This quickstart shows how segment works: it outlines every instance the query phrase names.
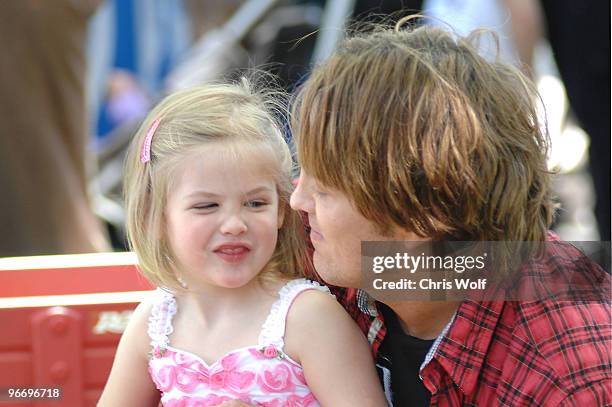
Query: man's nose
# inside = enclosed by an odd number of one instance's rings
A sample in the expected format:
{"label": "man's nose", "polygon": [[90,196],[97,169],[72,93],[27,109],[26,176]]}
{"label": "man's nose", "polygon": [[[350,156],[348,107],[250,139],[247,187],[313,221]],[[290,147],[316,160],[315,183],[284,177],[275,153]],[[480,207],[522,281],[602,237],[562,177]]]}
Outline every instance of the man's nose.
{"label": "man's nose", "polygon": [[291,208],[297,211],[311,212],[314,208],[311,196],[306,189],[301,177],[300,177],[297,182],[296,188],[291,195],[290,200],[290,204]]}
{"label": "man's nose", "polygon": [[248,227],[244,219],[238,214],[232,214],[227,216],[224,220],[221,226],[220,230],[222,234],[231,235],[239,235],[247,231]]}

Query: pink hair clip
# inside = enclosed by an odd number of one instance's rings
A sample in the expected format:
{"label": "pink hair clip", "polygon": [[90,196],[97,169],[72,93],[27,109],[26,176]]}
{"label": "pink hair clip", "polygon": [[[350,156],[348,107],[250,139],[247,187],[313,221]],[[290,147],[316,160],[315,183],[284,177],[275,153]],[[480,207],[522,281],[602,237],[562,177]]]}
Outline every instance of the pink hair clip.
{"label": "pink hair clip", "polygon": [[151,149],[151,145],[153,136],[160,123],[161,119],[160,118],[156,118],[151,125],[148,131],[144,140],[140,157],[142,163],[146,163],[146,162],[150,161],[151,157],[150,153]]}

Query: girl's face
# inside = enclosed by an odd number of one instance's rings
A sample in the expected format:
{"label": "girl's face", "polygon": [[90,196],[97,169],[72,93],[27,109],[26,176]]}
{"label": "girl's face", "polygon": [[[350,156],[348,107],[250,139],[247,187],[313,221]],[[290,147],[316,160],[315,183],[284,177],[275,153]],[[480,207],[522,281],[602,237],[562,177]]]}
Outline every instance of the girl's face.
{"label": "girl's face", "polygon": [[246,285],[254,279],[270,259],[276,246],[278,231],[282,223],[282,216],[279,212],[279,200],[275,182],[269,170],[268,160],[262,159],[262,155],[255,152],[241,153],[238,158],[232,157],[222,145],[212,144],[201,152],[191,154],[182,159],[175,171],[164,214],[166,231],[169,243],[181,272],[181,277],[190,289],[214,286],[228,288],[238,288]]}

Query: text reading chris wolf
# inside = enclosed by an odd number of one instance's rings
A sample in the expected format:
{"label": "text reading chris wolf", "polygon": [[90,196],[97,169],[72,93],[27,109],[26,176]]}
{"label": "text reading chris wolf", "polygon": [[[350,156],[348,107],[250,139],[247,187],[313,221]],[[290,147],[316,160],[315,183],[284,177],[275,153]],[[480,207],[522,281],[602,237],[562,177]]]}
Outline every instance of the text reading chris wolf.
{"label": "text reading chris wolf", "polygon": [[[471,299],[488,301],[507,300],[534,301],[544,299],[592,301],[601,298],[610,298],[611,287],[609,281],[611,250],[610,242],[516,241],[429,241],[425,242],[403,241],[380,241],[376,242],[362,242],[361,248],[362,288],[376,299],[382,301],[442,301]],[[571,266],[544,270],[538,265],[554,256],[557,263]],[[559,253],[567,253],[561,258]]]}
{"label": "text reading chris wolf", "polygon": [[[405,253],[397,253],[393,256],[377,256],[373,258],[372,273],[379,274],[391,270],[401,270],[414,275],[417,270],[426,271],[443,271],[461,274],[467,271],[484,270],[487,253],[477,256],[440,256],[420,254],[416,256]],[[471,279],[462,277],[436,279],[431,277],[415,279],[401,278],[397,281],[386,281],[382,278],[374,278],[373,283],[373,288],[378,290],[383,289],[407,289],[411,290],[418,289],[452,290],[485,289],[487,282],[486,278]]]}
{"label": "text reading chris wolf", "polygon": [[486,290],[488,283],[485,272],[489,255],[484,247],[472,246],[444,245],[419,242],[365,242],[362,246],[362,269],[364,277],[363,288],[370,292],[375,292],[375,297],[386,296],[392,296],[407,300],[428,298],[435,299],[440,296],[457,295],[462,293]]}

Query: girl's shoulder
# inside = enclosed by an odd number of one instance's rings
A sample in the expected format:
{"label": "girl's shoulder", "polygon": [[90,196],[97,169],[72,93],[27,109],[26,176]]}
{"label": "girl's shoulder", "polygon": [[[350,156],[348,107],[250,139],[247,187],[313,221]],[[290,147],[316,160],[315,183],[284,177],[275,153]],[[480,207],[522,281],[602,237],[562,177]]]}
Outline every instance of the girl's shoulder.
{"label": "girl's shoulder", "polygon": [[149,292],[137,306],[130,317],[130,324],[134,325],[142,329],[146,332],[154,309],[159,307],[165,299],[162,295],[163,290],[157,289],[157,290]]}
{"label": "girl's shoulder", "polygon": [[326,295],[335,298],[331,293],[328,287],[317,282],[304,278],[300,278],[287,281],[280,287],[279,292],[279,296],[281,299],[286,298],[292,298],[296,297],[303,292],[309,291],[318,292]]}
{"label": "girl's shoulder", "polygon": [[316,315],[327,312],[331,310],[342,311],[342,307],[338,303],[335,297],[330,291],[328,287],[317,282],[302,278],[288,281],[279,289],[278,300],[273,306],[272,313],[277,312],[281,314],[284,320],[288,323],[290,317],[299,316],[299,319],[316,319]]}
{"label": "girl's shoulder", "polygon": [[[328,288],[316,282],[302,278],[298,279],[277,282],[276,286],[269,286],[268,288],[277,292],[275,301],[272,305],[268,317],[263,325],[260,340],[263,343],[273,343],[281,347],[285,336],[288,318],[289,314],[294,314],[296,305],[304,303],[304,298],[325,298],[331,302],[335,302],[335,298],[331,294]],[[313,300],[305,300],[309,303]],[[298,306],[302,309],[302,304]],[[319,312],[318,310],[312,309],[314,311]],[[314,308],[320,308],[318,305]]]}
{"label": "girl's shoulder", "polygon": [[176,311],[176,303],[172,294],[160,289],[148,293],[132,312],[127,326],[123,334],[124,338],[123,340],[129,343],[131,349],[139,354],[148,355],[154,343],[164,340],[171,331],[171,319]]}
{"label": "girl's shoulder", "polygon": [[289,323],[289,319],[310,320],[312,319],[316,321],[321,315],[319,314],[330,312],[333,314],[345,312],[327,286],[318,283],[310,280],[302,279],[298,280],[293,280],[288,283],[280,290],[279,295],[282,301],[283,298],[290,302],[290,307],[288,311],[287,320]]}
{"label": "girl's shoulder", "polygon": [[354,325],[349,315],[330,292],[328,287],[306,280],[287,285],[287,291],[298,291],[298,293],[290,297],[291,304],[286,315],[286,338],[285,343],[288,353],[298,355],[301,347],[308,342],[310,337],[330,335],[330,331],[348,325]]}
{"label": "girl's shoulder", "polygon": [[122,340],[131,351],[139,355],[146,357],[150,350],[150,339],[147,333],[150,327],[151,314],[156,304],[160,302],[157,291],[151,291],[145,297],[132,312],[127,326],[122,336]]}

